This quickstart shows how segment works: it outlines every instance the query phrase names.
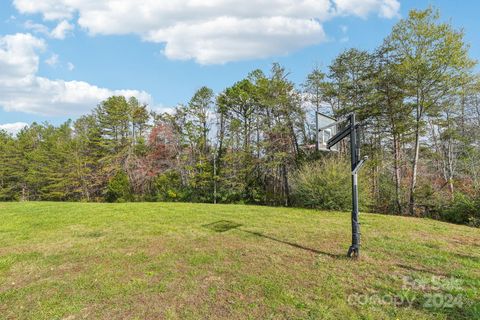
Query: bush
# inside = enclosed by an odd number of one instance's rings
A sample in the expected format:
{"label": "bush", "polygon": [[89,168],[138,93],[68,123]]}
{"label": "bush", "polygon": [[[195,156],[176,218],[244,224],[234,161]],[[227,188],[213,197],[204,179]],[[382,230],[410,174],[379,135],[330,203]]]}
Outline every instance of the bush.
{"label": "bush", "polygon": [[128,178],[125,172],[120,171],[109,180],[105,197],[106,201],[111,202],[121,202],[132,201],[133,197],[132,192]]}
{"label": "bush", "polygon": [[440,218],[449,222],[461,224],[465,224],[476,227],[480,227],[480,198],[478,195],[476,198],[470,197],[464,194],[458,193],[455,196],[454,201],[449,205],[443,208],[440,212]]}
{"label": "bush", "polygon": [[182,186],[180,174],[174,170],[170,170],[161,174],[155,179],[154,184],[156,197],[155,197],[157,201],[166,201],[170,202],[181,201],[190,201],[189,196]]}
{"label": "bush", "polygon": [[[397,214],[401,213],[396,202],[396,195],[395,182],[392,178],[390,172],[380,172],[378,179],[378,194],[376,195],[373,207],[373,211],[376,212],[388,214],[397,213]],[[405,201],[401,200],[402,201],[401,205],[405,205]]]}
{"label": "bush", "polygon": [[[311,208],[334,210],[347,210],[351,209],[351,170],[349,162],[337,157],[329,157],[304,165],[294,176],[292,182],[292,188],[295,205]],[[364,179],[360,176],[359,181],[359,204],[361,209],[365,210],[370,202],[370,196]]]}

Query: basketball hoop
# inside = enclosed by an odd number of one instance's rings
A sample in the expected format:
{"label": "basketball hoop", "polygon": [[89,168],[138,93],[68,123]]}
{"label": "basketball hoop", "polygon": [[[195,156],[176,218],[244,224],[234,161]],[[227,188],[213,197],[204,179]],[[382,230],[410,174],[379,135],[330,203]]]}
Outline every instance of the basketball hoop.
{"label": "basketball hoop", "polygon": [[316,150],[325,151],[338,151],[338,146],[334,146],[334,147],[330,149],[326,146],[328,142],[337,132],[338,123],[336,119],[327,115],[317,112],[316,115],[316,129],[317,133],[316,146]]}
{"label": "basketball hoop", "polygon": [[[355,113],[350,113],[338,120],[326,115],[316,112],[316,128],[317,134],[316,151],[338,151],[338,143],[349,136],[350,140],[351,169],[352,179],[352,211],[351,215],[352,233],[352,242],[347,254],[350,257],[358,258],[360,254],[360,230],[359,217],[358,194],[358,172],[363,165],[367,158],[360,159],[360,136],[358,135],[359,125],[356,121]],[[342,127],[338,126],[342,123],[346,123]]]}

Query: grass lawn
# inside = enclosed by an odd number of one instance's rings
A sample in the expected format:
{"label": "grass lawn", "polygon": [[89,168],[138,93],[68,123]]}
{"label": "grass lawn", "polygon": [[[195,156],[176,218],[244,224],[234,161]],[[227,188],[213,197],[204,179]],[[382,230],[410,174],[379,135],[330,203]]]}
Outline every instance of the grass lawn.
{"label": "grass lawn", "polygon": [[361,214],[362,238],[361,260],[353,261],[345,257],[350,241],[350,213],[250,206],[168,203],[140,203],[112,204],[32,202],[28,203],[0,203],[0,319],[7,319],[347,319],[480,319],[480,230],[431,220],[369,214]]}

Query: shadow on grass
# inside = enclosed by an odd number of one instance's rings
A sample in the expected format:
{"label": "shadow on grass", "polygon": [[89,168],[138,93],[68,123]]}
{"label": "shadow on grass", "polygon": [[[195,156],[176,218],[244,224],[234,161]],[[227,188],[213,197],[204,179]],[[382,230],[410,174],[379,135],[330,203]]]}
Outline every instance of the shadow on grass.
{"label": "shadow on grass", "polygon": [[430,270],[424,268],[416,267],[408,265],[402,264],[395,264],[399,267],[403,269],[415,272],[426,273],[431,274],[436,276],[440,276],[444,277],[448,275],[447,274],[443,272],[438,272]]}
{"label": "shadow on grass", "polygon": [[208,224],[202,225],[202,227],[206,228],[219,233],[228,231],[232,229],[235,229],[243,225],[227,220],[221,220]]}
{"label": "shadow on grass", "polygon": [[460,259],[469,260],[472,262],[476,263],[480,263],[480,258],[479,256],[475,256],[464,254],[458,253],[454,253],[454,257],[455,256]]}
{"label": "shadow on grass", "polygon": [[247,230],[239,229],[243,225],[232,221],[226,220],[221,220],[208,224],[202,225],[202,227],[207,228],[216,232],[222,233],[233,229],[259,237],[267,239],[280,243],[288,245],[295,248],[311,252],[317,254],[326,255],[333,258],[343,258],[346,256],[342,255],[334,254],[326,252],[311,248],[292,242],[285,240],[279,239],[259,232],[255,232]]}
{"label": "shadow on grass", "polygon": [[296,243],[276,238],[262,233],[239,229],[240,231],[271,240],[277,242],[291,246],[300,249],[314,253],[324,255],[326,255],[333,258],[343,258],[346,256],[342,255],[334,254],[307,247],[304,246]]}
{"label": "shadow on grass", "polygon": [[83,234],[78,234],[77,237],[90,238],[97,238],[101,237],[106,233],[99,231],[91,231],[93,232],[81,233]]}

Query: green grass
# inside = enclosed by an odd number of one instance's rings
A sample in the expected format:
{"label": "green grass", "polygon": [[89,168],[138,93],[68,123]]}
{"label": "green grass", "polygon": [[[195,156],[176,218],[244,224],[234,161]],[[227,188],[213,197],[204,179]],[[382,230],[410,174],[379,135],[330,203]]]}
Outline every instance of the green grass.
{"label": "green grass", "polygon": [[[164,203],[143,203],[111,204],[34,202],[30,203],[0,203],[0,318],[7,319],[323,319],[480,319],[480,230],[431,220],[369,214],[362,214],[362,255],[360,260],[353,261],[345,257],[350,241],[350,218],[348,213],[250,206]],[[412,304],[405,303],[395,306],[388,298],[413,298]],[[386,297],[386,304],[374,299]]]}

